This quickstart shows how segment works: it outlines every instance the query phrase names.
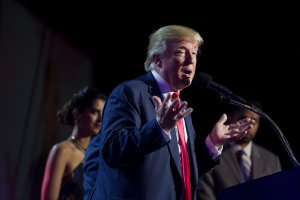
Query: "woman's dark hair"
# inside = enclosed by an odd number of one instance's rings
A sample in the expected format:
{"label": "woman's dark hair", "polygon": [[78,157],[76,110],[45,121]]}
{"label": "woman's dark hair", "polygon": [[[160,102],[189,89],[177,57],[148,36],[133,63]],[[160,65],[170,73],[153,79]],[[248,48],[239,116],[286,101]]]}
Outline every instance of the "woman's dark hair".
{"label": "woman's dark hair", "polygon": [[58,118],[59,122],[65,125],[75,126],[74,125],[73,110],[76,109],[80,112],[82,112],[91,105],[92,101],[96,99],[100,99],[106,101],[106,95],[99,92],[97,88],[91,87],[84,87],[84,88],[80,90],[76,93],[73,96],[67,103],[63,105],[62,109],[60,109],[57,113]]}

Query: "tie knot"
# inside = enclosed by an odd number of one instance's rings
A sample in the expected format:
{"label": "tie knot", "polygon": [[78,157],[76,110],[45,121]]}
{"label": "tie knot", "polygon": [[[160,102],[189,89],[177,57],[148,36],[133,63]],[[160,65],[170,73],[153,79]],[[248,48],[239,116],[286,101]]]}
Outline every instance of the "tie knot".
{"label": "tie knot", "polygon": [[179,92],[178,91],[174,91],[172,95],[172,99],[180,98],[179,97]]}

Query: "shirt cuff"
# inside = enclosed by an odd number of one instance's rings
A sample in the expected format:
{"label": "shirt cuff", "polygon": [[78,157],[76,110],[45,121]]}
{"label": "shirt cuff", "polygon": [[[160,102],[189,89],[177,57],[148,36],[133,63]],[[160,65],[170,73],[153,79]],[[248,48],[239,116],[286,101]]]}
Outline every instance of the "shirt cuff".
{"label": "shirt cuff", "polygon": [[223,145],[222,145],[219,147],[215,146],[208,135],[206,138],[205,142],[209,152],[210,156],[214,159],[221,155],[223,149]]}

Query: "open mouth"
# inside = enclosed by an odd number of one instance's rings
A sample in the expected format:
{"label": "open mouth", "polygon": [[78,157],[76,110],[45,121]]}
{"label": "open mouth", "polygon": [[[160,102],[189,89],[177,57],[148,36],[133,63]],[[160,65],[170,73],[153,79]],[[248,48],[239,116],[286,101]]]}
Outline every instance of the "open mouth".
{"label": "open mouth", "polygon": [[190,79],[191,78],[191,74],[189,73],[190,74],[184,73],[182,77],[184,79]]}

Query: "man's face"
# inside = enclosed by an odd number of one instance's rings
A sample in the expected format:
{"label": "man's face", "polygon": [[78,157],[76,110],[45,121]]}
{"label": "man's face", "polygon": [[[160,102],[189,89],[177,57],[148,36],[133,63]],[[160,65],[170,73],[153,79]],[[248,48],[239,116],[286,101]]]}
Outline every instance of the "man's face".
{"label": "man's face", "polygon": [[236,142],[238,143],[242,143],[246,144],[250,142],[255,136],[257,133],[259,126],[260,120],[260,116],[254,112],[248,109],[243,109],[234,115],[233,120],[237,120],[245,118],[250,118],[256,121],[255,122],[255,123],[251,129],[249,129],[249,130],[245,137],[244,137],[239,141]]}
{"label": "man's face", "polygon": [[175,90],[181,90],[189,86],[192,82],[193,78],[195,74],[197,60],[198,46],[198,42],[194,40],[188,39],[185,39],[174,42],[168,42],[167,45],[166,52],[162,55],[161,60],[161,65],[159,69],[159,72],[164,78],[172,87]]}

